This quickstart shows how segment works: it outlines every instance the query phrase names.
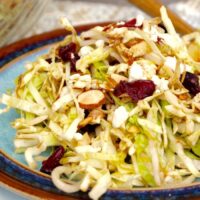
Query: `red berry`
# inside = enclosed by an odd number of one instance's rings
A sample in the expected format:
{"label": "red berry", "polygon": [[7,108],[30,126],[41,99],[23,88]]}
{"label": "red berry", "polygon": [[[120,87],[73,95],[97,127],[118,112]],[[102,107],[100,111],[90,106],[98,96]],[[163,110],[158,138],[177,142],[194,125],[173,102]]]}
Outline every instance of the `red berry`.
{"label": "red berry", "polygon": [[63,60],[62,61],[66,62],[70,62],[71,68],[72,71],[76,71],[75,67],[76,65],[76,61],[80,58],[76,52],[76,50],[77,48],[75,43],[72,42],[70,43],[69,44],[65,46],[59,47],[58,52],[59,57]]}
{"label": "red berry", "polygon": [[136,23],[137,23],[137,19],[135,18],[132,19],[128,21],[123,24],[116,26],[119,28],[123,27],[132,28],[130,27],[136,28],[140,28],[143,26],[141,25],[142,26],[137,26]]}
{"label": "red berry", "polygon": [[183,82],[183,86],[187,89],[188,89],[190,94],[195,95],[200,92],[200,90],[199,79],[197,75],[189,72],[186,72],[186,74]]}
{"label": "red berry", "polygon": [[42,162],[42,166],[40,170],[42,172],[49,174],[51,174],[52,170],[58,166],[60,165],[59,162],[60,160],[63,156],[65,152],[65,148],[64,150],[63,146],[60,146],[56,148],[56,149],[50,157],[46,160]]}
{"label": "red berry", "polygon": [[149,80],[138,80],[131,82],[121,81],[116,87],[114,91],[114,94],[117,96],[119,96],[125,93],[126,93],[131,97],[134,102],[138,102],[138,101],[143,99],[147,97],[152,95],[154,93],[155,89],[155,85],[153,81]]}

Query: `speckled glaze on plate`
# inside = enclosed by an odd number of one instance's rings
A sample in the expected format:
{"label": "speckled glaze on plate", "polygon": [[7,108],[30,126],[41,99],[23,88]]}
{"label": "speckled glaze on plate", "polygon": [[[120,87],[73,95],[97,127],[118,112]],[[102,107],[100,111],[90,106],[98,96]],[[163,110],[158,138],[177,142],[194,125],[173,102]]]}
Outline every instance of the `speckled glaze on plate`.
{"label": "speckled glaze on plate", "polygon": [[[46,175],[35,170],[31,170],[26,164],[23,154],[15,154],[14,150],[13,141],[15,134],[15,130],[10,127],[10,122],[13,121],[18,115],[13,108],[10,112],[0,115],[0,185],[4,186],[29,198],[40,199],[66,199],[70,200],[75,199],[88,199],[87,193],[79,192],[72,194],[66,194],[58,190],[52,183],[50,176]],[[51,46],[62,39],[66,33],[64,30],[58,30],[51,32],[29,38],[0,49],[0,95],[5,92],[14,88],[14,81],[17,76],[24,71],[24,64],[33,61],[39,56],[48,52]],[[110,190],[101,198],[105,200],[128,200],[139,199],[143,200],[156,199],[171,199],[169,200],[178,199],[199,199],[200,195],[200,182],[196,181],[190,185],[164,188],[137,188],[133,190]],[[79,33],[95,25],[88,25],[86,26],[80,26],[76,28]]]}

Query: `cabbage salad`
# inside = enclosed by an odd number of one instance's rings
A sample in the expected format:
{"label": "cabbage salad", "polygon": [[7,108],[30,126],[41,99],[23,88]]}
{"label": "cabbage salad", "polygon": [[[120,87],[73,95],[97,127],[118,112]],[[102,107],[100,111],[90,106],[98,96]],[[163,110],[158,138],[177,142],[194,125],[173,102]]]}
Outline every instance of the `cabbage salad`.
{"label": "cabbage salad", "polygon": [[194,33],[181,37],[176,32],[172,23],[168,17],[166,9],[161,7],[161,17],[150,19],[145,19],[138,17],[129,21],[114,23],[104,27],[97,26],[79,35],[66,18],[62,19],[62,23],[71,34],[51,49],[49,53],[40,57],[34,62],[26,65],[26,71],[17,78],[15,91],[11,95],[3,93],[0,102],[8,106],[0,112],[5,113],[11,108],[17,109],[20,114],[19,118],[12,122],[12,126],[16,129],[16,136],[14,140],[14,145],[17,153],[23,153],[28,164],[32,169],[37,168],[37,161],[42,152],[46,151],[48,147],[53,147],[53,153],[42,162],[41,172],[51,174],[52,180],[56,187],[65,192],[72,193],[79,191],[87,191],[90,199],[99,199],[109,188],[116,189],[132,189],[140,187],[164,187],[188,184],[194,182],[196,178],[200,177],[200,92],[199,78],[200,70],[200,58],[199,54],[200,42],[200,33]]}

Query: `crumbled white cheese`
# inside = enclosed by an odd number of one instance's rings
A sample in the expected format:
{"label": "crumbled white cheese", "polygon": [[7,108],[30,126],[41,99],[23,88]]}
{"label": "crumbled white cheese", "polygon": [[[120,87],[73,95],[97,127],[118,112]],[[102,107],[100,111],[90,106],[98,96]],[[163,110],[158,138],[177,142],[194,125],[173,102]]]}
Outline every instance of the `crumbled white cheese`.
{"label": "crumbled white cheese", "polygon": [[105,44],[104,40],[97,40],[95,43],[96,47],[99,48],[104,47],[104,43]]}
{"label": "crumbled white cheese", "polygon": [[75,132],[74,139],[78,141],[82,139],[83,137],[83,135],[82,134],[77,132],[76,134]]}
{"label": "crumbled white cheese", "polygon": [[181,42],[179,37],[173,35],[167,34],[158,34],[158,36],[164,40],[166,44],[170,46],[172,49],[176,49],[176,50],[180,48],[181,48],[182,42]]}
{"label": "crumbled white cheese", "polygon": [[77,81],[73,84],[73,88],[77,88],[81,89],[86,88],[90,88],[91,85],[87,83],[89,82],[80,81]]}
{"label": "crumbled white cheese", "polygon": [[108,69],[107,73],[110,74],[115,73],[117,68],[116,66],[110,66]]}
{"label": "crumbled white cheese", "polygon": [[158,41],[158,37],[162,38],[162,32],[161,34],[160,29],[158,29],[157,25],[154,25],[150,26],[150,25],[145,23],[143,27],[143,31],[149,34],[150,37],[152,41],[156,42]]}
{"label": "crumbled white cheese", "polygon": [[145,60],[140,60],[133,63],[130,68],[129,73],[129,81],[140,80],[145,80],[149,79],[148,80],[152,78],[152,76],[156,74],[156,65],[149,61],[144,59]]}
{"label": "crumbled white cheese", "polygon": [[160,81],[160,85],[159,86],[161,91],[164,91],[169,89],[168,85],[169,83],[169,81],[164,79],[165,78],[161,78]]}
{"label": "crumbled white cheese", "polygon": [[141,65],[141,66],[143,70],[144,75],[144,79],[151,79],[154,74],[155,76],[156,72],[156,68],[157,68],[155,64],[152,62],[148,60],[143,59],[136,62],[140,65]]}
{"label": "crumbled white cheese", "polygon": [[89,74],[85,75],[83,75],[79,77],[79,80],[82,81],[86,81],[90,82],[91,80],[91,75]]}
{"label": "crumbled white cheese", "polygon": [[146,79],[144,76],[143,70],[141,66],[142,65],[140,65],[135,62],[134,62],[131,67],[129,71],[129,81],[139,80],[144,79]]}
{"label": "crumbled white cheese", "polygon": [[129,64],[121,63],[113,66],[111,66],[109,67],[107,73],[110,74],[114,73],[118,73],[118,74],[122,72],[122,73],[126,73],[128,69],[129,66],[127,65]]}
{"label": "crumbled white cheese", "polygon": [[157,87],[157,91],[164,91],[169,89],[168,85],[169,83],[169,81],[164,79],[165,78],[160,78],[156,75],[155,74],[152,78],[152,80],[156,86]]}
{"label": "crumbled white cheese", "polygon": [[176,49],[176,53],[179,59],[185,60],[186,59],[187,61],[188,57],[188,52],[186,47],[182,47],[181,49],[180,47],[178,52]]}
{"label": "crumbled white cheese", "polygon": [[181,63],[180,66],[180,72],[183,73],[185,71],[192,72],[192,66],[185,64]]}
{"label": "crumbled white cheese", "polygon": [[120,35],[124,35],[126,33],[128,29],[125,27],[121,27],[123,28],[115,28],[111,31],[110,32],[109,34],[112,36]]}
{"label": "crumbled white cheese", "polygon": [[82,75],[82,76],[79,74],[75,74],[70,77],[70,82],[73,86],[75,88],[90,88],[91,86],[91,82],[92,80],[91,75]]}
{"label": "crumbled white cheese", "polygon": [[93,51],[93,48],[89,46],[85,46],[81,48],[79,52],[80,57],[81,56],[85,56],[89,54]]}
{"label": "crumbled white cheese", "polygon": [[114,112],[112,121],[112,125],[114,128],[118,128],[124,123],[125,123],[128,118],[128,114],[129,115],[124,106],[121,106],[117,108]]}
{"label": "crumbled white cheese", "polygon": [[[171,57],[170,56],[166,57],[166,59],[164,65],[168,67],[174,71],[175,71],[176,67],[177,61],[175,57]],[[192,67],[189,65],[182,63],[180,65],[180,73],[184,73],[182,72],[187,71],[192,72]]]}
{"label": "crumbled white cheese", "polygon": [[131,147],[129,149],[128,153],[131,157],[135,152],[136,151],[134,145],[131,145]]}
{"label": "crumbled white cheese", "polygon": [[141,26],[142,25],[144,20],[144,16],[140,15],[139,14],[136,18],[136,26]]}
{"label": "crumbled white cheese", "polygon": [[70,76],[69,79],[71,80],[75,80],[79,78],[80,76],[80,74],[74,74]]}
{"label": "crumbled white cheese", "polygon": [[129,64],[121,63],[115,66],[117,66],[117,72],[116,70],[117,73],[126,72],[128,69],[128,65]]}
{"label": "crumbled white cheese", "polygon": [[152,40],[155,42],[157,42],[158,38],[158,34],[159,34],[157,29],[156,26],[152,26],[150,32],[151,41]]}
{"label": "crumbled white cheese", "polygon": [[166,59],[164,65],[168,67],[174,71],[175,71],[176,65],[177,62],[175,57],[171,57],[170,56],[166,57]]}

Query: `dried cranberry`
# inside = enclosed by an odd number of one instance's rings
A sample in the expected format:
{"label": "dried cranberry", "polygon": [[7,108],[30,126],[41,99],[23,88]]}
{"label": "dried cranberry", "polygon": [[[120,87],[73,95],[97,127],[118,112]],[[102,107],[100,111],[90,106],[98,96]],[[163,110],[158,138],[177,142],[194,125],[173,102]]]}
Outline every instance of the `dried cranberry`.
{"label": "dried cranberry", "polygon": [[78,54],[77,53],[73,54],[72,52],[71,57],[70,63],[71,69],[71,71],[74,72],[76,71],[76,64],[77,60],[81,59],[80,58]]}
{"label": "dried cranberry", "polygon": [[60,56],[63,61],[68,61],[69,59],[69,54],[71,53],[75,53],[76,51],[76,44],[72,42],[70,43],[69,44],[65,46],[61,46],[59,49],[58,55]]}
{"label": "dried cranberry", "polygon": [[200,92],[200,90],[199,79],[197,75],[189,72],[186,72],[186,74],[183,82],[183,86],[187,89],[189,90],[189,92],[191,95],[195,95]]}
{"label": "dried cranberry", "polygon": [[119,96],[123,94],[123,93],[127,93],[132,99],[135,103],[136,102],[145,98],[152,95],[154,93],[155,89],[155,85],[153,81],[149,80],[138,80],[136,81],[130,82],[122,81],[117,85],[114,91],[114,94],[117,96]]}
{"label": "dried cranberry", "polygon": [[143,25],[138,26],[137,24],[136,26],[137,20],[138,19],[134,18],[128,21],[123,24],[116,26],[119,28],[123,27],[132,28],[130,27],[137,28],[141,28],[142,26]]}
{"label": "dried cranberry", "polygon": [[127,82],[125,81],[120,81],[120,83],[115,87],[114,91],[114,95],[119,96],[125,93],[126,93],[126,86]]}
{"label": "dried cranberry", "polygon": [[51,174],[52,170],[58,166],[60,165],[59,162],[60,160],[63,156],[65,151],[63,147],[61,146],[59,146],[48,159],[42,162],[42,166],[40,170],[42,172],[49,174]]}
{"label": "dried cranberry", "polygon": [[137,101],[145,98],[152,95],[154,93],[155,89],[155,85],[153,81],[149,80],[139,80],[132,82],[128,83],[127,87],[126,88],[127,93],[133,100],[133,101],[137,102]]}
{"label": "dried cranberry", "polygon": [[76,52],[76,50],[77,48],[75,43],[72,42],[68,44],[68,45],[60,47],[58,50],[58,54],[59,56],[62,60],[62,61],[66,62],[70,62],[71,68],[73,72],[75,70],[76,62],[79,58],[80,58]]}

